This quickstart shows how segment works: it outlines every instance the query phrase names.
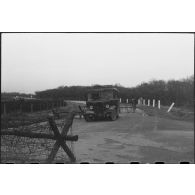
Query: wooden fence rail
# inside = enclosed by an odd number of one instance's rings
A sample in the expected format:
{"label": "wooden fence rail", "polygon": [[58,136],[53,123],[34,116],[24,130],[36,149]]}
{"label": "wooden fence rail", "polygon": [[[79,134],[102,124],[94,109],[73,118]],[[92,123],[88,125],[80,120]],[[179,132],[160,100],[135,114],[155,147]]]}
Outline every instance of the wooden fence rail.
{"label": "wooden fence rail", "polygon": [[[51,134],[41,133],[26,132],[22,132],[18,130],[6,131],[8,130],[1,130],[1,135],[12,135],[21,137],[36,138],[43,138],[48,139],[57,140],[57,137],[56,136]],[[78,136],[77,135],[73,136],[67,135],[62,138],[65,139],[67,141],[76,141],[78,140]]]}

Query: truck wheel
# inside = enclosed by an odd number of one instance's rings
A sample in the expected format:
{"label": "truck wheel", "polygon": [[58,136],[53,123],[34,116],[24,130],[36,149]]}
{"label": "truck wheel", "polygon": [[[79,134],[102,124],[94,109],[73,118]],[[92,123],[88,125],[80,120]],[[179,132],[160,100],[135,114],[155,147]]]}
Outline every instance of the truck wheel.
{"label": "truck wheel", "polygon": [[86,116],[84,117],[87,122],[90,122],[94,120],[88,116]]}
{"label": "truck wheel", "polygon": [[117,118],[117,116],[116,112],[113,112],[110,117],[111,121],[115,121]]}

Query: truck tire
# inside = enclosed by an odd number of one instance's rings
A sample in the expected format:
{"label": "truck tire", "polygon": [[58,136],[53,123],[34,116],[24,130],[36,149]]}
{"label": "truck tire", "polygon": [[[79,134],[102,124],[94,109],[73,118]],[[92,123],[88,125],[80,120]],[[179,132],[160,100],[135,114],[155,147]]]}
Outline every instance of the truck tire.
{"label": "truck tire", "polygon": [[111,115],[110,118],[111,121],[115,121],[117,118],[117,114],[115,110]]}
{"label": "truck tire", "polygon": [[94,120],[95,119],[88,117],[90,116],[84,116],[84,117],[86,121],[86,122],[90,122]]}

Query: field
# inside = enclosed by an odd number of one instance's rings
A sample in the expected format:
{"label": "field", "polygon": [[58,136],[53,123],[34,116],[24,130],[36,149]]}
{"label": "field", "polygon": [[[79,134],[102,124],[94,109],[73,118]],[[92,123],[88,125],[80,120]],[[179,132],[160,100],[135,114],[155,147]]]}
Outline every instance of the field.
{"label": "field", "polygon": [[[72,133],[79,136],[79,140],[70,146],[76,155],[77,161],[76,163],[86,162],[93,163],[105,163],[107,162],[122,163],[138,162],[143,163],[154,163],[158,161],[166,163],[177,163],[184,161],[194,163],[194,129],[193,114],[189,112],[181,112],[184,114],[178,114],[178,110],[175,110],[169,114],[165,112],[166,108],[162,108],[160,111],[157,109],[145,107],[138,107],[135,113],[123,111],[120,115],[119,119],[115,121],[103,121],[87,122],[83,119],[75,118],[72,127]],[[5,146],[5,142],[9,145],[11,140],[7,139],[3,139],[4,142],[1,149],[2,153],[2,162],[10,161],[18,163],[27,163],[30,161],[43,163],[53,145],[53,141],[45,141],[47,140],[37,141],[22,139],[16,143],[20,148],[22,142],[23,151],[19,150],[20,156],[23,160],[18,159],[18,156],[13,157],[13,154],[18,154],[13,152]],[[49,132],[48,123],[44,122],[29,125],[25,128],[30,131],[41,131]],[[56,162],[68,162],[68,158],[64,153],[64,151],[60,150],[57,155]],[[29,149],[31,146],[31,158],[22,156],[24,151],[28,151],[25,147],[25,142]],[[63,127],[65,116],[60,119],[56,120],[59,127]],[[72,105],[66,108],[74,109],[77,107]],[[4,154],[7,150],[8,154]],[[49,113],[48,111],[45,115]]]}

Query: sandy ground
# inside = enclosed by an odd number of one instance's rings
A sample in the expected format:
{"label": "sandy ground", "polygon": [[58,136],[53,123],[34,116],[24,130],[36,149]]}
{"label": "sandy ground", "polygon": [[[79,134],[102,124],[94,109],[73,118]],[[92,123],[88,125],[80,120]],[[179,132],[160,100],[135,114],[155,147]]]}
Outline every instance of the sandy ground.
{"label": "sandy ground", "polygon": [[[115,121],[103,121],[87,122],[83,119],[75,118],[72,127],[72,133],[79,136],[79,140],[73,144],[68,144],[72,149],[77,159],[77,163],[85,162],[94,163],[104,163],[108,162],[121,163],[129,163],[135,161],[141,163],[154,163],[158,161],[166,163],[178,163],[182,161],[187,161],[194,164],[194,126],[193,122],[189,122],[151,116],[146,115],[142,110],[137,109],[136,113],[132,113],[129,109],[129,113],[125,112],[121,113],[119,119]],[[44,163],[53,146],[54,141],[31,139],[22,138],[18,140],[19,139],[2,139],[1,151],[5,158],[4,162],[10,162],[9,159],[13,162],[18,163],[29,163],[29,156],[26,157],[26,161],[24,155],[30,151],[32,162]],[[44,122],[35,125],[35,124],[28,127],[29,130],[37,132],[38,131],[49,132],[48,122]],[[63,150],[59,149],[55,162],[69,162],[67,157]],[[56,121],[58,128],[63,127],[65,121],[62,119]],[[8,147],[12,141],[13,148]],[[21,157],[24,160],[17,159]]]}
{"label": "sandy ground", "polygon": [[109,162],[120,163],[129,163],[133,161],[137,161],[141,163],[154,163],[157,161],[161,161],[167,163],[178,163],[182,161],[194,162],[194,124],[191,122],[180,121],[148,116],[144,114],[141,110],[137,110],[136,113],[121,113],[119,119],[113,122],[107,121],[86,122],[83,120],[75,119],[73,125],[73,134],[79,134],[79,140],[74,145],[74,151],[78,162],[101,163]]}

